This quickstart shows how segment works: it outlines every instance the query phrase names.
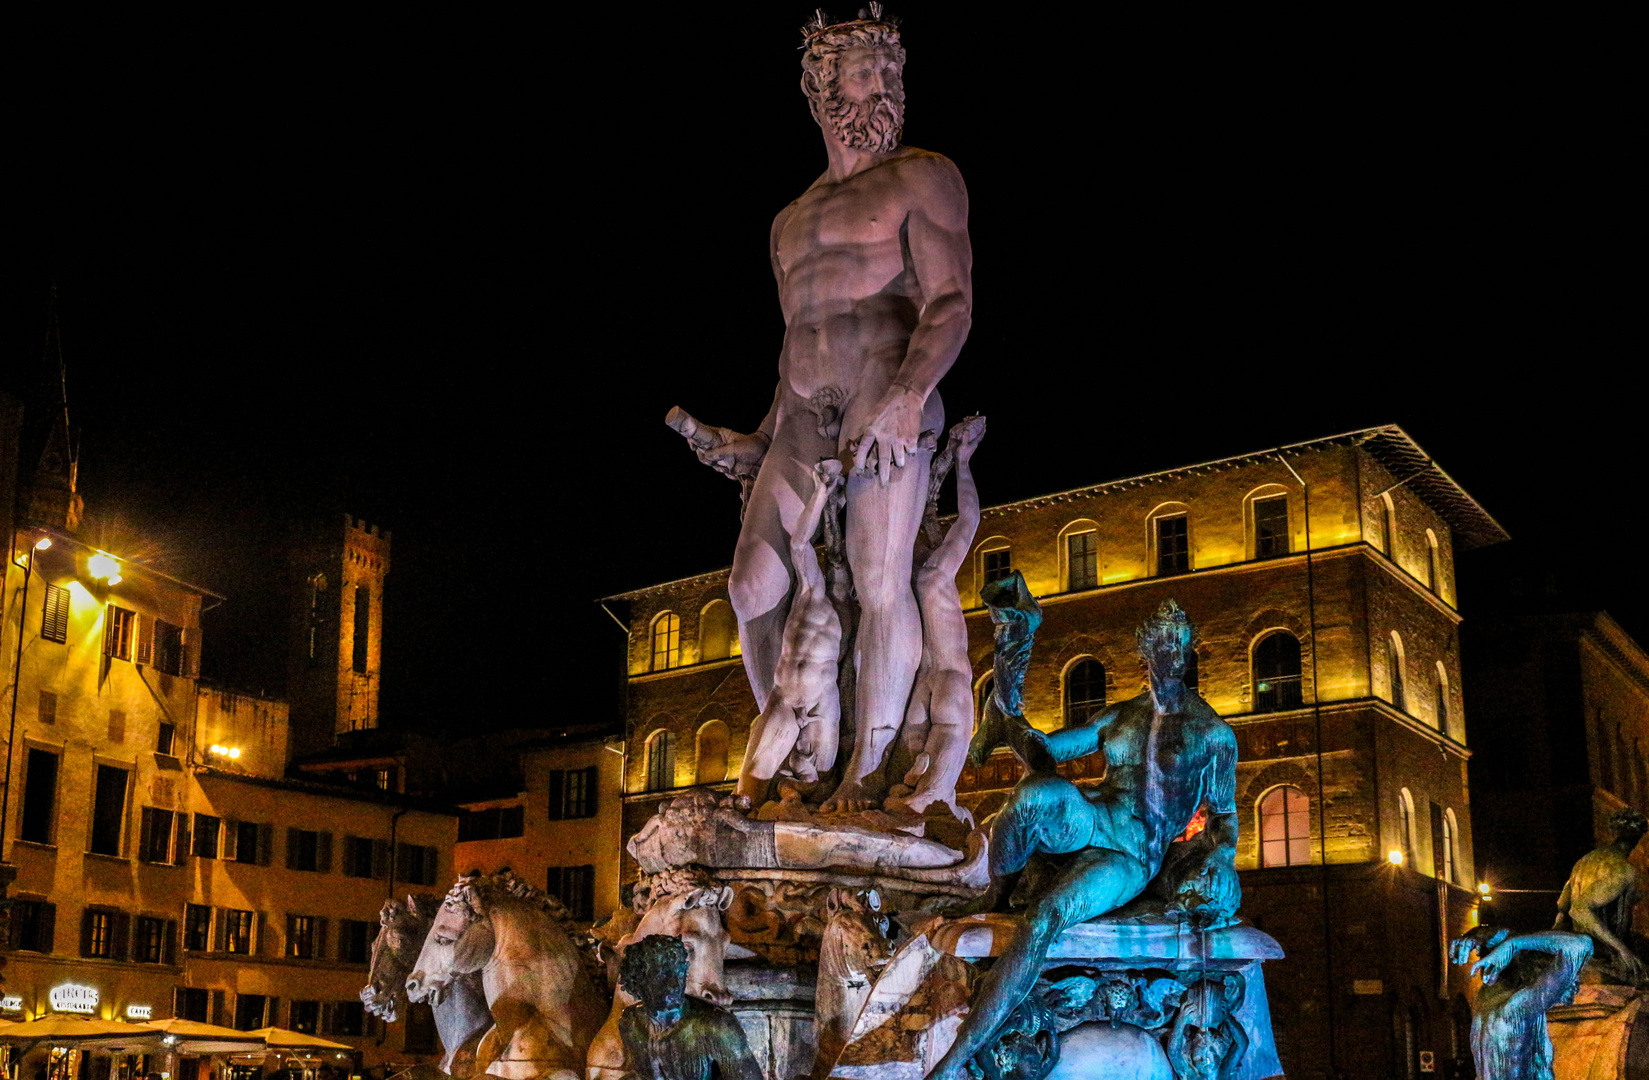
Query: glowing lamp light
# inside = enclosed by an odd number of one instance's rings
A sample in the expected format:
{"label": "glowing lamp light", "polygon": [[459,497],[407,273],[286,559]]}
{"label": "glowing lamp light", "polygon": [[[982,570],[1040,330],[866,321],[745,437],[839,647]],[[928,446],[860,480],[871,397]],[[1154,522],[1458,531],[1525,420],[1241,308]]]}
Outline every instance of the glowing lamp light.
{"label": "glowing lamp light", "polygon": [[118,583],[120,578],[118,561],[102,552],[89,557],[87,564],[88,571],[94,579],[108,579],[111,584]]}
{"label": "glowing lamp light", "polygon": [[1480,881],[1477,886],[1477,891],[1486,899],[1491,897],[1491,887],[1489,883],[1485,881]]}
{"label": "glowing lamp light", "polygon": [[35,542],[34,547],[35,550],[43,551],[49,549],[52,545],[52,540],[48,537],[43,537]]}
{"label": "glowing lamp light", "polygon": [[233,760],[238,759],[241,755],[241,749],[239,748],[233,747],[228,749],[227,754],[228,757]]}
{"label": "glowing lamp light", "polygon": [[1388,854],[1388,861],[1395,866],[1400,866],[1404,865],[1406,859],[1405,854],[1401,849],[1392,849]]}
{"label": "glowing lamp light", "polygon": [[240,748],[236,747],[230,747],[219,744],[212,744],[209,748],[209,753],[219,756],[226,757],[232,760],[238,760],[242,752]]}

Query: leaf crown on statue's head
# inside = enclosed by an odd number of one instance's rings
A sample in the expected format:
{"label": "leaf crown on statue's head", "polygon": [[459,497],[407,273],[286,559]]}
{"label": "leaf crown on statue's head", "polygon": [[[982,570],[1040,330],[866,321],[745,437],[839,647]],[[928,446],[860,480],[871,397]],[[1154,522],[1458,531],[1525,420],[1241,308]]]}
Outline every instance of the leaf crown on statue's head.
{"label": "leaf crown on statue's head", "polygon": [[883,3],[872,0],[866,8],[861,8],[856,19],[836,22],[820,8],[816,8],[814,15],[801,29],[803,40],[802,48],[807,48],[820,38],[833,32],[848,31],[861,28],[877,27],[897,36],[900,21],[897,17],[884,14]]}

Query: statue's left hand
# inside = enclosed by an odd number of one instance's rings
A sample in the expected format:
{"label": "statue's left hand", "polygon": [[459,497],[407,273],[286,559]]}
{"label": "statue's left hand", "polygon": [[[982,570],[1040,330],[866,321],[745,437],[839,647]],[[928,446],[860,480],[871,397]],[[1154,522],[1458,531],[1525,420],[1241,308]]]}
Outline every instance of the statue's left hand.
{"label": "statue's left hand", "polygon": [[1058,761],[1053,753],[1046,735],[1019,717],[1011,717],[1009,721],[1009,745],[1032,772],[1038,774],[1056,772]]}
{"label": "statue's left hand", "polygon": [[894,466],[904,467],[909,454],[916,449],[919,441],[925,397],[899,384],[894,384],[882,398],[873,417],[856,439],[854,449],[854,472],[863,472],[873,448],[877,455],[875,466],[882,484],[889,483]]}
{"label": "statue's left hand", "polygon": [[1507,940],[1497,947],[1487,956],[1481,958],[1470,968],[1470,975],[1481,975],[1484,985],[1492,985],[1504,969],[1517,954],[1517,949],[1512,940]]}

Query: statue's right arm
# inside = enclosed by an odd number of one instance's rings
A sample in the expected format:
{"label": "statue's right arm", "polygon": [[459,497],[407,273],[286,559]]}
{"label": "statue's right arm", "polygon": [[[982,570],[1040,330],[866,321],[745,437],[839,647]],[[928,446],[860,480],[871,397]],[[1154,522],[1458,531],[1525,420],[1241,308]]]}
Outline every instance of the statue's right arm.
{"label": "statue's right arm", "polygon": [[1104,731],[1120,716],[1120,706],[1110,706],[1090,721],[1073,727],[1062,728],[1046,735],[1049,748],[1057,761],[1064,761],[1089,755],[1099,751]]}
{"label": "statue's right arm", "polygon": [[981,519],[980,503],[976,482],[972,476],[969,460],[958,454],[955,464],[958,511],[957,517],[941,543],[930,555],[924,565],[942,571],[947,577],[954,578],[961,568],[969,553]]}

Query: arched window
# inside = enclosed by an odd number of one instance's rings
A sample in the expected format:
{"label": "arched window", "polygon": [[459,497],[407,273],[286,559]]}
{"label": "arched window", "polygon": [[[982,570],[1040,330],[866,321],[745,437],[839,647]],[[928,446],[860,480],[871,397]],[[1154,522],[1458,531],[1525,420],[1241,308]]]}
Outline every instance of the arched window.
{"label": "arched window", "polygon": [[1100,571],[1097,527],[1094,522],[1084,519],[1067,525],[1061,532],[1064,567],[1063,579],[1065,591],[1080,591],[1098,587],[1100,583]]}
{"label": "arched window", "polygon": [[975,548],[976,592],[982,592],[986,585],[1010,577],[1014,569],[1010,542],[1006,537],[996,536],[982,542]]}
{"label": "arched window", "polygon": [[1429,528],[1425,530],[1428,543],[1428,585],[1433,592],[1440,595],[1442,590],[1442,581],[1439,543],[1434,531]]}
{"label": "arched window", "polygon": [[1390,494],[1386,493],[1381,498],[1382,529],[1385,543],[1385,551],[1389,559],[1395,563],[1398,558],[1398,529],[1394,502]]}
{"label": "arched window", "polygon": [[1253,654],[1254,712],[1271,712],[1299,708],[1302,704],[1301,649],[1299,641],[1290,632],[1279,630],[1266,635],[1255,648]]}
{"label": "arched window", "polygon": [[1077,661],[1067,669],[1064,682],[1064,715],[1066,726],[1083,725],[1103,710],[1106,704],[1106,672],[1102,663],[1090,656]]}
{"label": "arched window", "polygon": [[722,720],[710,720],[700,727],[697,734],[696,749],[695,783],[701,785],[721,782],[728,778],[728,760],[729,728]]}
{"label": "arched window", "polygon": [[1168,502],[1153,508],[1147,520],[1148,529],[1149,563],[1152,575],[1167,576],[1186,572],[1192,569],[1192,556],[1189,508],[1184,503]]}
{"label": "arched window", "polygon": [[1449,729],[1450,699],[1450,688],[1446,668],[1440,660],[1436,665],[1436,698],[1435,703],[1436,725],[1439,731],[1448,733]]}
{"label": "arched window", "polygon": [[672,737],[669,731],[660,730],[650,734],[645,744],[646,782],[646,790],[651,791],[667,790],[674,787],[674,770],[672,758]]}
{"label": "arched window", "polygon": [[1267,484],[1255,489],[1245,497],[1248,532],[1248,556],[1254,559],[1265,559],[1290,554],[1292,537],[1290,528],[1288,495],[1286,488],[1276,484]]}
{"label": "arched window", "polygon": [[657,615],[652,625],[652,645],[650,670],[663,671],[680,665],[680,617],[674,613],[667,611]]}
{"label": "arched window", "polygon": [[1446,809],[1443,814],[1442,829],[1443,850],[1441,864],[1444,881],[1452,883],[1459,883],[1457,853],[1458,823],[1452,809]]}
{"label": "arched window", "polygon": [[1404,658],[1401,640],[1397,631],[1392,631],[1387,642],[1387,661],[1391,704],[1400,711],[1407,712],[1404,672]]}
{"label": "arched window", "polygon": [[1400,828],[1400,846],[1407,864],[1413,865],[1417,854],[1415,824],[1415,811],[1413,797],[1406,787],[1401,789],[1399,794]]}
{"label": "arched window", "polygon": [[726,600],[716,599],[707,604],[700,613],[699,632],[700,661],[705,662],[726,659],[733,655],[733,644],[737,640],[736,627],[733,611]]}
{"label": "arched window", "polygon": [[1259,828],[1262,867],[1302,865],[1311,863],[1310,803],[1304,792],[1297,787],[1285,785],[1270,789],[1259,802]]}

